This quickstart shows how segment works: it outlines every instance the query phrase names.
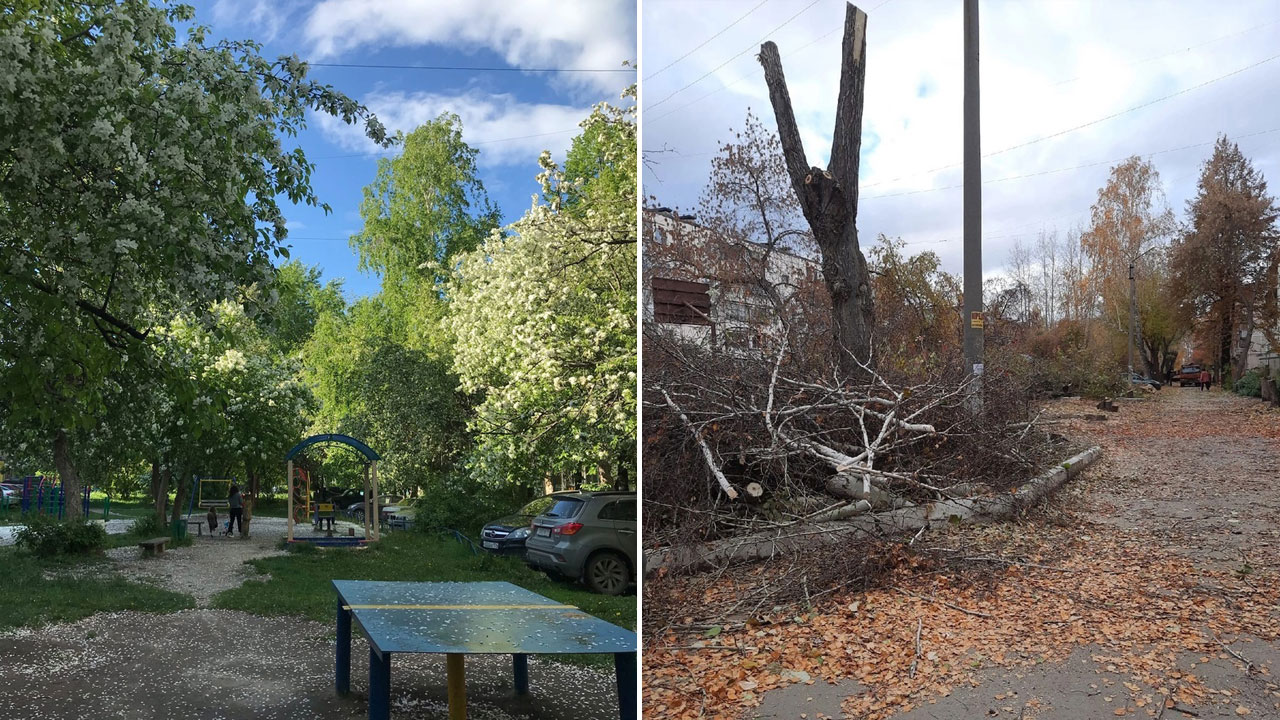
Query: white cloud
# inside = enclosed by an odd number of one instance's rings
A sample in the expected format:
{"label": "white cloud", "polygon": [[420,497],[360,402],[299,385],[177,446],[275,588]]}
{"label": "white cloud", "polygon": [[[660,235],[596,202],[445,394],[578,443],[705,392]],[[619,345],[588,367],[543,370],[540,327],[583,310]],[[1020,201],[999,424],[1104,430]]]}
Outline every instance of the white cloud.
{"label": "white cloud", "polygon": [[[511,66],[529,68],[618,68],[622,62],[636,59],[635,0],[472,0],[465,2],[442,0],[323,0],[313,9],[304,27],[304,37],[313,44],[313,59],[333,57],[356,48],[398,46],[439,45],[469,52],[481,49],[493,50]],[[633,75],[609,73],[568,73],[561,80],[571,86],[615,92],[630,82]]]}
{"label": "white cloud", "polygon": [[252,28],[254,40],[265,43],[275,40],[286,25],[289,17],[298,7],[297,0],[282,2],[278,0],[217,0],[212,7],[212,19],[217,26]]}
{"label": "white cloud", "polygon": [[[550,150],[554,157],[562,159],[572,139],[579,132],[578,125],[590,112],[588,108],[557,104],[520,102],[511,95],[486,93],[476,90],[460,95],[446,95],[424,92],[378,91],[360,98],[391,131],[401,130],[407,133],[445,112],[455,113],[462,119],[464,141],[480,150],[478,162],[486,166],[535,162],[542,150]],[[328,139],[350,151],[377,153],[378,147],[365,136],[359,127],[346,124],[326,114],[317,114],[316,120]]]}
{"label": "white cloud", "polygon": [[[1217,77],[1275,54],[1280,42],[1280,18],[1273,3],[1245,0],[1222,6],[1172,0],[1153,13],[1152,3],[1058,2],[981,2],[982,150],[987,154],[1089,122]],[[679,152],[650,155],[657,171],[645,170],[645,193],[666,204],[694,210],[716,142],[740,127],[750,106],[768,127],[776,127],[761,70],[752,50],[652,110],[656,103],[767,36],[778,45],[810,163],[825,166],[834,119],[844,2],[820,2],[778,30],[799,8],[770,3],[669,70],[647,77],[741,16],[742,11],[709,4],[647,1],[643,7],[642,102],[643,144],[648,151],[668,147]],[[959,184],[960,168],[930,172],[962,161],[962,4],[895,0],[869,17],[859,230],[867,242],[880,232],[905,238],[914,250],[936,250],[949,270],[960,271],[961,190],[899,194]],[[1179,96],[1058,137],[983,159],[984,180],[1026,175],[1210,141],[1221,131],[1234,138],[1280,126],[1280,59]],[[1104,162],[1091,167],[984,185],[984,266],[1000,268],[1014,239],[1032,240],[1042,227],[1063,231],[1084,220],[1111,167]],[[1209,146],[1158,154],[1153,158],[1174,211],[1181,212]],[[1275,183],[1280,171],[1279,132],[1240,139],[1241,150]]]}

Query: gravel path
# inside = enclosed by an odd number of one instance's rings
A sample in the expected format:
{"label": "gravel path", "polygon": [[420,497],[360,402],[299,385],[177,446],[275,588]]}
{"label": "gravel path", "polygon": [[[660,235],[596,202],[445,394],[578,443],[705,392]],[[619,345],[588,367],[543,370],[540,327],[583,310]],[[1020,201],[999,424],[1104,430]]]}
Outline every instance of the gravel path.
{"label": "gravel path", "polygon": [[[329,720],[356,720],[367,716],[367,643],[353,636],[352,695],[340,699],[333,693],[334,649],[331,626],[288,618],[265,618],[239,612],[207,609],[160,615],[127,612],[96,615],[74,623],[0,633],[0,718],[79,720],[118,718],[129,720],[261,720],[323,717]],[[510,656],[469,656],[466,661],[469,719],[537,718],[609,720],[618,716],[613,674],[530,657],[530,696],[515,697],[512,687]],[[399,655],[393,663],[393,720],[447,718],[444,658]]]}

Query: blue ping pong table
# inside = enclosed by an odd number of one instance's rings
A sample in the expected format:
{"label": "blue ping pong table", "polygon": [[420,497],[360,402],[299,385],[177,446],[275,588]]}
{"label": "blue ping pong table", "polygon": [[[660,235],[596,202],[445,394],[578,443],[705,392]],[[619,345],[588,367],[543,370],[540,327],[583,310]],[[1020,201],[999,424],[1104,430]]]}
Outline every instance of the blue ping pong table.
{"label": "blue ping pong table", "polygon": [[637,720],[636,634],[585,613],[507,582],[395,582],[334,580],[337,597],[337,635],[335,687],[339,696],[349,693],[351,629],[353,620],[369,640],[369,720],[388,720],[390,711],[391,655],[397,653],[445,653],[450,720],[466,720],[464,657],[468,654],[512,654],[515,693],[527,695],[529,686],[527,658],[529,654],[608,653],[614,654],[620,720]]}

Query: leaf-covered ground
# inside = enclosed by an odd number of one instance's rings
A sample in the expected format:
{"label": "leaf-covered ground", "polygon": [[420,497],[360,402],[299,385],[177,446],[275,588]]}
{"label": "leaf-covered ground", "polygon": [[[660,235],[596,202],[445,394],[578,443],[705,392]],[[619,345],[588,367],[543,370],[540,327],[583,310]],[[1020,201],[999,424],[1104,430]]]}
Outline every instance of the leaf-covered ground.
{"label": "leaf-covered ground", "polygon": [[1107,455],[1044,507],[1018,523],[932,532],[875,590],[822,593],[821,587],[804,588],[815,600],[761,608],[739,602],[775,576],[794,583],[794,574],[778,567],[653,584],[667,592],[684,590],[692,600],[686,618],[669,618],[645,649],[645,715],[653,718],[786,717],[919,718],[1280,717],[1280,687],[1272,669],[1280,662],[1280,416],[1250,400],[1191,388],[1167,388],[1151,400],[1126,403],[1104,422],[1085,418],[1098,412],[1080,401],[1060,400],[1045,413],[1068,435],[1101,443]]}

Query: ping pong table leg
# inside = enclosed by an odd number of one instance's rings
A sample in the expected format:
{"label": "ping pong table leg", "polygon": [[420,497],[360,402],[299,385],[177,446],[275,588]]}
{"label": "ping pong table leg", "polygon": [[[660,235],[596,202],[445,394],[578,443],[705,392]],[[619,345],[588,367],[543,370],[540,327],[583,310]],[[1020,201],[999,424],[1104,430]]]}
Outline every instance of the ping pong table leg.
{"label": "ping pong table leg", "polygon": [[637,701],[636,652],[626,652],[624,653],[615,653],[615,669],[617,681],[620,720],[637,720]]}
{"label": "ping pong table leg", "polygon": [[350,685],[351,617],[351,612],[344,607],[344,601],[340,596],[337,601],[337,634],[336,649],[335,690],[340,697],[348,694]]}
{"label": "ping pong table leg", "polygon": [[449,720],[466,720],[466,700],[464,655],[456,653],[449,653],[446,658],[447,670],[447,680],[449,711]]}
{"label": "ping pong table leg", "polygon": [[389,720],[391,656],[390,652],[379,655],[371,646],[369,654],[369,720]]}
{"label": "ping pong table leg", "polygon": [[514,679],[515,691],[517,695],[526,695],[529,691],[528,660],[527,654],[513,654],[513,661]]}

